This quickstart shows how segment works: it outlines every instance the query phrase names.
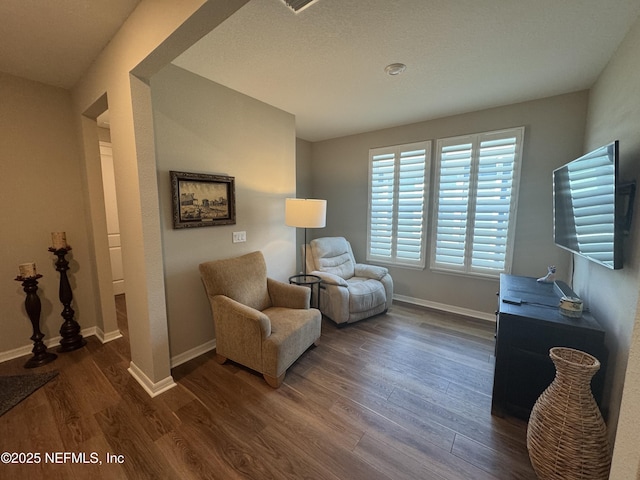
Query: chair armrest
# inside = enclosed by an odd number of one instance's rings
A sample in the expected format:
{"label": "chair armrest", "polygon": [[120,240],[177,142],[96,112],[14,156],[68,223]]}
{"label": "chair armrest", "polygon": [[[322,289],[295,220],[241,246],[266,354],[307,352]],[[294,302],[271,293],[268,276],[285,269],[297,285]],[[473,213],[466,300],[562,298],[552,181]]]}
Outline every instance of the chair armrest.
{"label": "chair armrest", "polygon": [[306,309],[310,308],[311,289],[303,286],[281,282],[271,278],[267,278],[267,286],[270,298],[273,306],[297,309]]}
{"label": "chair armrest", "polygon": [[[223,330],[227,333],[231,333],[237,335],[241,332],[258,334],[260,332],[260,338],[265,339],[271,335],[271,323],[269,318],[263,313],[223,295],[216,295],[212,300],[212,311],[213,311],[216,330]],[[244,336],[240,334],[240,339]]]}
{"label": "chair armrest", "polygon": [[325,272],[318,271],[314,271],[309,274],[315,275],[321,278],[323,283],[332,285],[348,287],[348,284],[345,279],[337,275]]}
{"label": "chair armrest", "polygon": [[363,277],[371,279],[381,280],[384,276],[388,274],[388,269],[384,267],[377,266],[365,264],[359,264],[359,263],[355,265],[355,276],[359,277]]}

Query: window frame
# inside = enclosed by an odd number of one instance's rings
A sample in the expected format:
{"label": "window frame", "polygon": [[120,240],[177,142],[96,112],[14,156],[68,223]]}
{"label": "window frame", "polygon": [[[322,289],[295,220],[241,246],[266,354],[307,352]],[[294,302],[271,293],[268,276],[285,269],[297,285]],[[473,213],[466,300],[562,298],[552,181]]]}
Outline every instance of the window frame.
{"label": "window frame", "polygon": [[[429,198],[431,173],[432,140],[417,142],[369,149],[368,170],[367,233],[366,262],[377,263],[404,268],[425,269],[427,261],[427,254],[426,245],[429,234],[427,229],[428,225],[427,220],[429,212]],[[398,207],[399,185],[400,179],[399,175],[402,153],[424,150],[424,179],[422,193],[421,234],[419,251],[421,257],[416,261],[402,258],[398,258]],[[391,244],[391,256],[376,255],[372,253],[372,234],[373,188],[373,180],[374,157],[393,154],[394,171],[393,188],[393,204]]]}
{"label": "window frame", "polygon": [[[499,278],[500,273],[511,273],[513,260],[518,200],[520,188],[525,126],[506,129],[438,139],[436,145],[434,160],[434,198],[432,204],[432,215],[433,221],[430,234],[430,269],[437,272],[457,274],[476,277]],[[504,268],[500,270],[488,268],[476,267],[472,266],[476,208],[479,178],[478,174],[480,153],[480,145],[485,141],[511,138],[516,137],[511,181],[509,209],[504,260]],[[458,266],[452,264],[437,262],[436,257],[438,245],[439,210],[441,173],[443,148],[465,144],[471,144],[471,162],[469,174],[469,187],[467,195],[467,212],[463,261],[462,265]]]}

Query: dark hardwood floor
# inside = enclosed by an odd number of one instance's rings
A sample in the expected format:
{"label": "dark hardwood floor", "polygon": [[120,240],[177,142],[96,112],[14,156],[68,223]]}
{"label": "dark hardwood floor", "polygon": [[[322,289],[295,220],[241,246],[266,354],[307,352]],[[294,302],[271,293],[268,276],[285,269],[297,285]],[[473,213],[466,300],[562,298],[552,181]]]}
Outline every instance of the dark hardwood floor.
{"label": "dark hardwood floor", "polygon": [[[61,479],[330,479],[353,480],[450,479],[535,479],[526,450],[526,423],[512,418],[499,419],[490,415],[492,379],[493,325],[396,303],[389,313],[339,329],[330,321],[324,321],[320,345],[307,351],[288,371],[283,386],[273,391],[258,374],[232,363],[217,365],[212,351],[172,370],[177,386],[152,400],[127,372],[130,362],[124,305],[122,297],[116,299],[124,338],[103,345],[92,336],[84,349],[62,354],[50,365],[31,370],[21,368],[27,357],[0,364],[0,374],[25,374],[58,369],[59,375],[0,418],[0,452],[38,452],[42,462],[28,465],[0,464],[0,478]],[[77,463],[83,457],[54,457],[57,463],[45,462],[45,453],[68,452],[85,455],[87,463]]]}

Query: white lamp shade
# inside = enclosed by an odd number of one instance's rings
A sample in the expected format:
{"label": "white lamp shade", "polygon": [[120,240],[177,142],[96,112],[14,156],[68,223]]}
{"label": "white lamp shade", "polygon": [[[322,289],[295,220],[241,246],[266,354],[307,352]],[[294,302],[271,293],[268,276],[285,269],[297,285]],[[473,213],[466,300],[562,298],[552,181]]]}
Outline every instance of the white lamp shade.
{"label": "white lamp shade", "polygon": [[287,226],[303,228],[323,228],[326,224],[326,200],[312,199],[307,199],[287,198],[285,205],[285,222]]}

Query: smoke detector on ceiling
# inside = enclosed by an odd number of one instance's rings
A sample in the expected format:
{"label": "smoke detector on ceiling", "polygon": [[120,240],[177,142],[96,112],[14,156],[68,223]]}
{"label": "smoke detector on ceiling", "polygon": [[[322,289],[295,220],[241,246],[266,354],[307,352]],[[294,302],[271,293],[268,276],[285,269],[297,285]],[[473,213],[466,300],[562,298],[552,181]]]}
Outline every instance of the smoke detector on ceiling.
{"label": "smoke detector on ceiling", "polygon": [[387,74],[391,76],[395,76],[400,74],[404,72],[406,69],[406,65],[402,63],[392,63],[394,64],[387,65],[384,70]]}
{"label": "smoke detector on ceiling", "polygon": [[291,8],[295,13],[298,13],[310,6],[319,0],[283,0],[285,4]]}

